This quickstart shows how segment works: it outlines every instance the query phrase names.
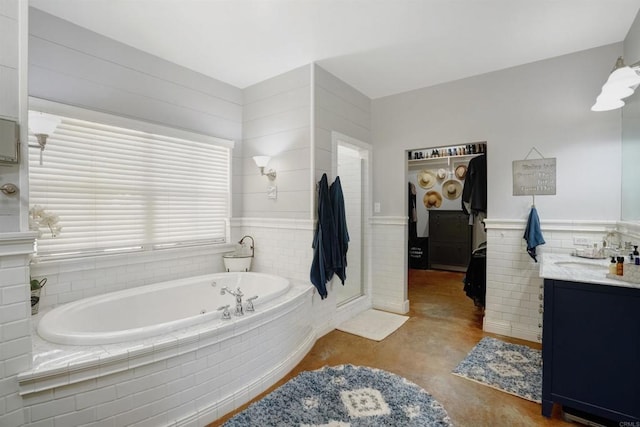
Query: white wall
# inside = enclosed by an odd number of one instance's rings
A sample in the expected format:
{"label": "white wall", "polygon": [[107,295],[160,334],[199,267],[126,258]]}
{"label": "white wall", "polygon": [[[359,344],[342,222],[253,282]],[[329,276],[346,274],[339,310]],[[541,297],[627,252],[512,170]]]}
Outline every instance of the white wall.
{"label": "white wall", "polygon": [[532,202],[530,198],[512,196],[511,164],[513,160],[523,159],[533,146],[547,157],[557,157],[557,196],[537,197],[536,202],[541,218],[566,219],[618,219],[620,214],[620,112],[593,113],[590,109],[613,63],[622,50],[621,44],[615,44],[418,90],[374,100],[372,111],[374,155],[374,201],[381,201],[381,215],[405,215],[404,150],[434,145],[453,145],[475,141],[488,141],[488,213],[490,218],[524,218]]}
{"label": "white wall", "polygon": [[[26,122],[23,112],[26,95],[26,44],[27,23],[26,10],[17,0],[0,1],[0,118],[16,121],[21,125],[21,140],[26,136]],[[21,191],[20,195],[8,196],[0,193],[0,232],[17,231],[21,229],[20,218]],[[23,189],[23,182],[18,165],[0,163],[0,185],[12,183]]]}
{"label": "white wall", "polygon": [[314,137],[315,175],[315,182],[319,181],[323,173],[326,173],[332,183],[332,131],[338,132],[342,134],[368,144],[371,144],[371,100],[366,96],[317,65],[314,65],[314,116],[315,132]]}
{"label": "white wall", "polygon": [[[244,89],[244,104],[243,123],[244,143],[242,199],[243,207],[242,216],[255,217],[309,219],[311,191],[309,178],[311,157],[310,139],[311,107],[311,79],[310,66],[304,66]],[[261,176],[252,158],[256,155],[268,155],[272,157],[267,169],[275,169],[278,177],[273,181]],[[277,185],[277,199],[268,199],[267,194],[268,185]]]}
{"label": "white wall", "polygon": [[[550,243],[541,250],[569,251],[576,233],[586,233],[585,237],[598,241],[620,217],[620,197],[621,116],[619,111],[595,113],[589,110],[621,49],[622,44],[615,44],[440,85],[374,100],[372,110],[374,157],[374,200],[381,203],[380,222],[389,217],[406,215],[405,150],[440,145],[454,145],[487,140],[488,162],[488,236],[487,299],[484,330],[536,341],[540,317],[538,311],[539,286],[538,267],[525,252],[522,235],[532,198],[512,196],[512,161],[524,158],[533,146],[547,157],[557,157],[557,195],[536,197],[536,205]],[[387,285],[386,294],[396,298],[406,294],[406,257],[389,253],[386,262]],[[403,228],[386,228],[386,233],[374,233],[374,247],[385,248],[385,241],[402,241]],[[576,225],[575,220],[586,220],[589,226]]]}
{"label": "white wall", "polygon": [[[34,8],[29,8],[29,95],[38,98],[186,130],[237,141],[233,153],[233,173],[241,178],[242,96],[242,91],[238,88],[187,69],[80,27]],[[237,214],[242,210],[241,198],[233,198],[233,214]],[[233,179],[233,194],[240,191],[241,179]]]}
{"label": "white wall", "polygon": [[[29,95],[38,98],[209,135],[235,140],[236,146],[233,151],[233,190],[240,188],[242,181],[241,143],[242,129],[242,91],[236,88],[99,35],[31,7],[29,13]],[[136,254],[130,257],[117,256],[98,259],[85,259],[80,262],[64,262],[32,265],[31,274],[36,277],[47,276],[49,285],[43,290],[43,306],[52,305],[114,290],[167,280],[183,276],[190,270],[194,275],[222,271],[221,249],[186,248],[162,253]],[[233,212],[241,212],[241,199],[236,197],[233,201]]]}
{"label": "white wall", "polygon": [[[20,188],[20,193],[16,196],[8,197],[0,193],[0,425],[4,427],[15,427],[23,425],[24,419],[22,399],[19,394],[17,375],[31,367],[30,310],[28,284],[28,260],[33,247],[33,234],[17,232],[26,227],[20,216],[21,205],[26,205],[23,195],[28,193],[27,175],[21,171],[19,165],[0,165],[0,185],[11,182]],[[0,117],[17,121],[21,126],[20,133],[22,141],[26,137],[27,65],[27,39],[28,30],[27,3],[16,0],[0,0]]]}

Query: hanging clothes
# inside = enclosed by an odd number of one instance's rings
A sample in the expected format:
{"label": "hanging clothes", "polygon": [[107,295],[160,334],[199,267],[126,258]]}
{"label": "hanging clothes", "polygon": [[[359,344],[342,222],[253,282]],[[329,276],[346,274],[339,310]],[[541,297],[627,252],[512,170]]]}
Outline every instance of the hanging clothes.
{"label": "hanging clothes", "polygon": [[346,279],[347,256],[349,237],[347,226],[344,197],[341,185],[340,178],[336,177],[329,189],[330,199],[332,204],[333,216],[337,241],[338,257],[337,263],[334,267],[335,274],[340,278],[343,285]]}
{"label": "hanging clothes", "polygon": [[464,286],[464,290],[467,296],[472,299],[477,307],[484,307],[486,298],[486,242],[483,242],[477,249],[473,251],[465,276],[463,280]]}
{"label": "hanging clothes", "polygon": [[409,182],[408,185],[408,222],[409,240],[412,241],[417,238],[417,217],[416,198],[417,200],[416,192],[416,188],[413,183]]}
{"label": "hanging clothes", "polygon": [[528,219],[526,228],[523,237],[527,243],[527,252],[534,260],[537,263],[536,247],[540,245],[545,243],[541,230],[539,217],[535,206],[532,206]]}
{"label": "hanging clothes", "polygon": [[462,210],[467,214],[472,215],[476,215],[481,212],[487,213],[487,164],[486,153],[471,159],[468,165],[467,172],[465,177],[464,186],[461,199],[462,201]]}
{"label": "hanging clothes", "polygon": [[339,260],[338,242],[332,205],[329,190],[328,180],[326,174],[323,174],[318,186],[318,212],[317,223],[312,246],[314,250],[314,254],[310,274],[310,279],[312,283],[317,289],[322,299],[327,297],[326,283],[333,277],[335,267]]}

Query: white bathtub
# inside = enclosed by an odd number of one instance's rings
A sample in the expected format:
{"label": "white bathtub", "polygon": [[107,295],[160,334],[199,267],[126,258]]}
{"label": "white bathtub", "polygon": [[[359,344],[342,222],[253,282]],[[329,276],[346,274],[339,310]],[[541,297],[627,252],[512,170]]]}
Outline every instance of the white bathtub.
{"label": "white bathtub", "polygon": [[228,304],[233,317],[236,300],[231,294],[221,295],[220,290],[225,286],[235,291],[239,286],[244,295],[243,301],[252,296],[259,296],[254,302],[257,312],[261,305],[286,293],[290,287],[289,280],[281,277],[262,273],[244,272],[240,273],[221,273],[206,275],[154,284],[83,299],[57,307],[44,315],[38,324],[37,332],[45,340],[60,344],[75,345],[98,345],[143,339],[222,317],[218,307]]}

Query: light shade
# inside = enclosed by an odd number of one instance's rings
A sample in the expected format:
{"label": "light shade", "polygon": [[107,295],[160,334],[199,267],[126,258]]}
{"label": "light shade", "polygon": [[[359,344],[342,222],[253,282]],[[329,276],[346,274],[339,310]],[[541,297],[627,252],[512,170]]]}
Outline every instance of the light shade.
{"label": "light shade", "polygon": [[622,99],[627,97],[633,94],[634,90],[630,87],[622,85],[616,84],[612,84],[606,83],[603,87],[600,97],[613,98]]}
{"label": "light shade", "polygon": [[613,110],[622,107],[626,104],[621,99],[617,98],[608,98],[601,95],[597,99],[595,104],[591,107],[591,111],[597,112]]}
{"label": "light shade", "polygon": [[62,120],[59,117],[49,114],[38,112],[33,111],[29,111],[29,119],[28,126],[32,133],[36,135],[51,135],[55,130]]}
{"label": "light shade", "polygon": [[622,66],[624,67],[618,68],[611,73],[605,85],[606,86],[620,86],[628,88],[640,84],[640,77],[631,67],[627,66]]}
{"label": "light shade", "polygon": [[270,160],[270,156],[254,156],[253,159],[257,166],[261,168],[262,168],[266,167]]}
{"label": "light shade", "polygon": [[638,64],[633,64],[632,67],[624,65],[623,57],[619,57],[616,62],[614,69],[610,74],[606,82],[603,86],[600,95],[597,97],[596,102],[591,108],[592,111],[607,111],[623,107],[625,103],[622,99],[631,96],[634,92],[635,88],[640,84],[640,75],[638,75]]}

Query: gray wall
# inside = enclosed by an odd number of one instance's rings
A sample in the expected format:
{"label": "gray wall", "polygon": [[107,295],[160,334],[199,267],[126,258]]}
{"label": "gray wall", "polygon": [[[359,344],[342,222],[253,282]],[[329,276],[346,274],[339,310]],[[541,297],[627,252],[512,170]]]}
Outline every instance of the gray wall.
{"label": "gray wall", "polygon": [[545,157],[557,157],[557,196],[536,197],[536,203],[542,219],[618,219],[620,215],[620,141],[621,123],[619,111],[593,113],[590,109],[613,63],[622,50],[621,43],[606,46],[423,89],[374,100],[372,114],[374,151],[374,201],[381,201],[382,215],[405,215],[405,149],[488,140],[488,201],[490,218],[526,218],[531,204],[531,197],[512,197],[511,161],[524,158],[532,147],[536,147]]}
{"label": "gray wall", "polygon": [[[309,204],[310,194],[309,176],[310,164],[310,139],[311,81],[310,66],[306,65],[244,89],[243,144],[244,155],[243,162],[244,172],[242,192],[243,208],[242,216],[253,217],[308,219],[310,214]],[[278,174],[274,182],[265,177],[261,176],[252,158],[256,155],[267,155],[273,157],[266,169],[274,169]],[[267,198],[267,186],[277,185],[277,199]]]}
{"label": "gray wall", "polygon": [[[623,127],[622,132],[622,208],[621,219],[626,220],[640,221],[640,198],[638,188],[640,181],[640,169],[638,165],[640,161],[640,94],[637,89],[635,94],[625,99],[626,104],[622,110]],[[639,12],[624,42],[624,58],[627,66],[640,61],[640,14]]]}
{"label": "gray wall", "polygon": [[[70,105],[113,114],[240,142],[242,135],[242,93],[240,89],[187,69],[87,30],[34,8],[29,8],[29,95],[35,97]],[[234,175],[241,176],[241,144],[237,144],[233,154]],[[242,208],[240,198],[234,198],[233,213],[238,215]],[[239,192],[241,180],[234,180],[233,193]]]}
{"label": "gray wall", "polygon": [[315,180],[319,181],[324,172],[331,178],[332,158],[332,137],[331,132],[335,131],[366,143],[371,143],[371,100],[363,94],[336,77],[319,66],[315,65],[314,76],[315,83],[314,87],[315,159]]}

